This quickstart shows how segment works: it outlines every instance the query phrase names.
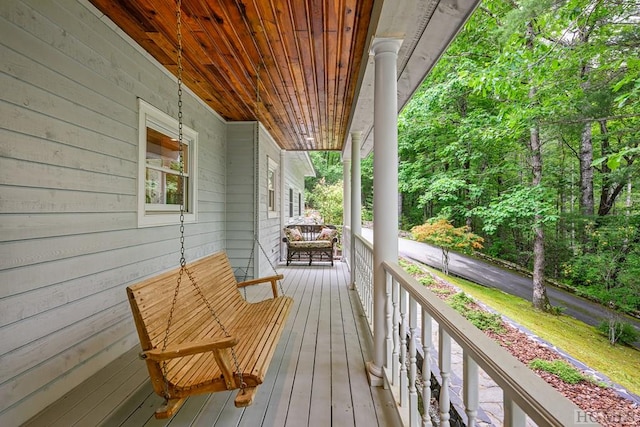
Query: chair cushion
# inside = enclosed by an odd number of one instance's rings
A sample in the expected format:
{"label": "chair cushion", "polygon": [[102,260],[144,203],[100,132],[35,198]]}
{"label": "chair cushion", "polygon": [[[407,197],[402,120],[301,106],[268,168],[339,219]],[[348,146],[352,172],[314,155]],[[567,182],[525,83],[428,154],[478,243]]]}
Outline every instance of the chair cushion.
{"label": "chair cushion", "polygon": [[311,248],[332,248],[332,242],[328,240],[316,240],[314,241],[295,241],[289,243],[289,247],[294,248],[302,249]]}

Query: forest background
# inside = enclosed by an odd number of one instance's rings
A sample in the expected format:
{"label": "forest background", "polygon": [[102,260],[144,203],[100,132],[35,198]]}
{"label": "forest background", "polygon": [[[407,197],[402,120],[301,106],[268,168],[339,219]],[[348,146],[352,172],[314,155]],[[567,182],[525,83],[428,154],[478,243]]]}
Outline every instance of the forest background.
{"label": "forest background", "polygon": [[[399,177],[401,229],[408,230],[433,218],[446,218],[456,226],[465,225],[484,238],[484,253],[518,264],[533,271],[534,286],[548,277],[574,285],[578,292],[624,311],[640,311],[640,160],[640,3],[635,0],[606,0],[534,1],[484,0],[399,116]],[[342,164],[338,152],[312,152],[312,159],[318,175],[306,181],[310,206],[334,206],[329,201],[338,200],[337,206],[325,214],[325,221],[339,224],[342,220]],[[371,157],[362,160],[363,220],[372,219],[373,162]]]}

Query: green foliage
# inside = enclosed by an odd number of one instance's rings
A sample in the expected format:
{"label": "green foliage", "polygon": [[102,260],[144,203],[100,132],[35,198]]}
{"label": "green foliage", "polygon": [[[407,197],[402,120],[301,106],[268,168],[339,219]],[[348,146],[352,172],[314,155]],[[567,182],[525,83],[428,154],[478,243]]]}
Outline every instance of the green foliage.
{"label": "green foliage", "polygon": [[474,302],[473,298],[472,298],[462,291],[453,295],[449,300],[449,305],[457,311],[461,313],[467,310],[468,305]]}
{"label": "green foliage", "polygon": [[403,265],[403,267],[407,273],[411,274],[412,275],[418,275],[423,274],[423,270],[418,266],[414,264],[405,264],[407,265]]}
{"label": "green foliage", "polygon": [[637,331],[634,326],[626,322],[621,321],[614,319],[607,321],[603,321],[597,326],[597,330],[609,340],[612,345],[614,345],[619,342],[630,346],[640,338],[640,332]]}
{"label": "green foliage", "polygon": [[[482,206],[474,209],[472,213],[483,219],[483,231],[489,234],[495,233],[499,227],[504,225],[512,228],[519,227],[530,228],[542,224],[549,224],[557,221],[558,217],[555,213],[554,207],[544,200],[548,200],[548,191],[541,186],[531,187],[516,186],[509,193],[503,193],[500,197],[496,198],[486,207]],[[540,218],[537,224],[535,218]]]}
{"label": "green foliage", "polygon": [[563,264],[562,275],[584,295],[588,295],[606,305],[612,304],[623,311],[640,310],[640,283],[637,279],[640,275],[640,217],[631,216],[626,219],[627,224],[622,224],[614,218],[588,223],[585,227],[585,243],[578,248],[576,255]]}
{"label": "green foliage", "polygon": [[563,360],[558,359],[552,361],[548,361],[537,358],[528,363],[530,368],[536,370],[540,370],[554,374],[568,384],[576,384],[582,381],[588,381],[588,379],[578,370]]}
{"label": "green foliage", "polygon": [[310,193],[307,193],[307,203],[319,212],[324,224],[341,224],[343,219],[343,185],[342,180],[332,184],[327,184],[322,178],[316,185]]}
{"label": "green foliage", "polygon": [[434,278],[430,275],[428,275],[426,276],[421,277],[418,279],[419,283],[420,283],[425,286],[430,286],[434,284],[435,282]]}
{"label": "green foliage", "polygon": [[463,314],[471,323],[481,330],[486,331],[490,330],[498,334],[503,333],[504,329],[501,317],[499,314],[494,314],[481,310],[470,310]]}
{"label": "green foliage", "polygon": [[333,151],[311,151],[309,154],[310,158],[316,172],[316,177],[305,177],[305,189],[311,192],[321,181],[329,185],[337,183],[343,179],[343,168],[340,153]]}
{"label": "green foliage", "polygon": [[474,299],[463,292],[459,292],[451,296],[448,301],[450,306],[468,320],[475,326],[481,330],[485,331],[490,330],[499,333],[505,332],[500,314],[493,314],[480,309],[476,309],[470,308],[470,305],[474,303]]}

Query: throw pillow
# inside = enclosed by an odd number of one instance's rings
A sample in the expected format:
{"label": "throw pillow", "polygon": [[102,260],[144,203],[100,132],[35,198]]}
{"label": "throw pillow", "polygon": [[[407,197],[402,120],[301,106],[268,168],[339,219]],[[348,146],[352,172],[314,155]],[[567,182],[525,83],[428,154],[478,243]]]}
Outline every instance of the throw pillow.
{"label": "throw pillow", "polygon": [[300,228],[294,227],[296,228],[285,228],[285,232],[286,236],[289,240],[290,241],[302,241],[303,237],[299,229]]}
{"label": "throw pillow", "polygon": [[328,228],[323,228],[317,238],[317,240],[332,240],[335,236],[337,234],[337,230]]}

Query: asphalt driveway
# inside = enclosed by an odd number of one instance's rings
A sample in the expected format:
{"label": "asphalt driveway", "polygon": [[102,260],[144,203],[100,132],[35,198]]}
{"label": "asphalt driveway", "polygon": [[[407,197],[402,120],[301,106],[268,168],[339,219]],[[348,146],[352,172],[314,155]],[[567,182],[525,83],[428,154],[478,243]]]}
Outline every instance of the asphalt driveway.
{"label": "asphalt driveway", "polygon": [[[449,257],[449,273],[458,276],[484,286],[500,289],[512,295],[530,300],[532,296],[532,279],[480,260],[456,253],[450,252]],[[608,319],[613,315],[619,315],[608,308],[558,288],[547,285],[547,294],[552,305],[564,307],[564,314],[572,317],[590,325],[596,326],[603,320]],[[427,244],[406,239],[398,238],[400,256],[412,259],[435,268],[441,269],[442,265],[441,261],[442,255],[441,249]],[[632,324],[640,331],[640,320],[625,315],[623,320]],[[373,241],[373,229],[362,229],[362,236],[371,242]],[[640,347],[640,343],[636,342],[636,347]]]}

